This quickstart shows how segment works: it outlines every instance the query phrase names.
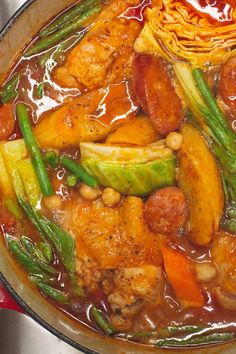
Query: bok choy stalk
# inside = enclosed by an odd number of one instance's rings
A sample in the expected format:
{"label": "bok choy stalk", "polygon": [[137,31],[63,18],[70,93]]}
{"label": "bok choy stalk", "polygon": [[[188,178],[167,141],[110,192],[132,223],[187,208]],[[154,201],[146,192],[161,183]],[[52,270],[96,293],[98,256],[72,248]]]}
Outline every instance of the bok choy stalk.
{"label": "bok choy stalk", "polygon": [[232,231],[236,232],[236,219],[232,221],[227,219],[229,210],[230,211],[236,207],[236,145],[236,136],[230,127],[227,120],[208,86],[201,69],[192,69],[190,65],[186,63],[174,63],[174,69],[175,73],[181,86],[186,99],[187,104],[194,116],[195,122],[203,133],[205,138],[207,141],[209,146],[219,161],[221,166],[223,179],[223,184],[226,202],[226,214],[222,221],[223,226],[227,229],[229,229],[229,224]]}

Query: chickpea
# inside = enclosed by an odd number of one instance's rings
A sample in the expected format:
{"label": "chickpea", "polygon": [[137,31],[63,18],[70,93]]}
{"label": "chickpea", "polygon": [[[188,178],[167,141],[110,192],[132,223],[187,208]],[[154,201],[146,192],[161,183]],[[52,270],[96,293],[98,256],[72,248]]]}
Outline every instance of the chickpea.
{"label": "chickpea", "polygon": [[167,147],[173,150],[179,150],[181,147],[183,141],[183,137],[182,134],[176,132],[172,132],[168,134],[166,138],[165,143]]}
{"label": "chickpea", "polygon": [[56,195],[52,195],[54,196],[47,196],[43,197],[43,202],[45,207],[50,210],[58,210],[62,208],[62,204],[61,199]]}
{"label": "chickpea", "polygon": [[102,194],[102,201],[104,205],[110,207],[114,206],[120,202],[121,197],[120,193],[113,189],[113,188],[107,187],[109,188],[105,188]]}
{"label": "chickpea", "polygon": [[79,188],[80,195],[85,199],[89,200],[93,200],[97,198],[100,192],[101,191],[97,188],[92,188],[87,185],[83,183],[82,183]]}
{"label": "chickpea", "polygon": [[201,282],[210,282],[216,275],[216,268],[213,263],[209,263],[205,262],[207,263],[197,263],[195,267],[196,272],[197,280]]}

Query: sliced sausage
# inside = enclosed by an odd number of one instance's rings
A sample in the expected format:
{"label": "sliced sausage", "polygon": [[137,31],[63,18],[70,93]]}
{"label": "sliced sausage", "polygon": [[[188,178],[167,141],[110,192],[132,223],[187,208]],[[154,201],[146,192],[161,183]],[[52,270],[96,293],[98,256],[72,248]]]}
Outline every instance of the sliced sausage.
{"label": "sliced sausage", "polygon": [[184,226],[188,216],[188,208],[186,199],[184,195],[181,190],[176,187],[167,187],[157,191],[148,198],[145,204],[144,209],[144,218],[146,222],[152,231],[159,233],[176,233],[180,228]]}
{"label": "sliced sausage", "polygon": [[220,73],[219,88],[219,92],[222,97],[222,98],[226,104],[230,107],[234,109],[236,109],[236,56],[232,56],[234,57],[231,57],[222,65]]}
{"label": "sliced sausage", "polygon": [[140,105],[145,112],[150,115],[150,117],[158,133],[164,136],[173,131],[179,128],[183,121],[183,113],[181,101],[177,95],[173,86],[168,72],[166,63],[160,58],[145,54],[136,54],[133,64],[133,87]]}

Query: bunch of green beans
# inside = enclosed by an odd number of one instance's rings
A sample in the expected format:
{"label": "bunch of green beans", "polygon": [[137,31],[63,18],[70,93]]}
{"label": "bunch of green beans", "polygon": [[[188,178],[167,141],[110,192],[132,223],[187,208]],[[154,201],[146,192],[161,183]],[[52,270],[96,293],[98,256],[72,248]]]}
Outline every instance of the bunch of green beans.
{"label": "bunch of green beans", "polygon": [[55,277],[57,273],[56,269],[49,265],[52,261],[52,258],[46,259],[45,255],[39,248],[30,238],[23,236],[19,239],[13,237],[6,234],[6,240],[8,247],[10,251],[15,257],[22,266],[31,274],[36,274],[42,277],[45,281],[50,279],[50,276]]}
{"label": "bunch of green beans", "polygon": [[75,242],[72,236],[67,233],[57,225],[42,215],[22,198],[17,199],[25,212],[29,219],[34,225],[39,232],[44,242],[49,242],[55,249],[61,261],[68,273],[72,281],[74,277],[75,267],[75,255],[74,257],[75,249]]}
{"label": "bunch of green beans", "polygon": [[58,17],[51,23],[42,30],[40,31],[39,36],[40,37],[45,37],[57,31],[62,28],[67,24],[73,21],[79,16],[93,7],[102,4],[102,1],[98,0],[84,0],[75,5]]}
{"label": "bunch of green beans", "polygon": [[57,18],[54,22],[44,29],[39,33],[39,38],[24,54],[26,58],[32,55],[37,54],[47,49],[56,44],[62,40],[68,37],[75,32],[81,29],[85,22],[91,17],[101,11],[103,0],[84,0],[73,7]]}

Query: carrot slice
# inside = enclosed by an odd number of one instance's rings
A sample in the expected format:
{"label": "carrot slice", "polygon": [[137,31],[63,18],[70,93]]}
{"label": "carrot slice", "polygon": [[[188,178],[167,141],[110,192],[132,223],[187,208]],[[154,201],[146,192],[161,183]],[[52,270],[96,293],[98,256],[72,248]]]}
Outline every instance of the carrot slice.
{"label": "carrot slice", "polygon": [[174,290],[177,297],[183,307],[189,307],[193,306],[198,307],[202,307],[204,304],[204,299],[202,294],[201,289],[196,280],[193,273],[192,268],[192,264],[190,260],[186,256],[175,250],[170,247],[166,246],[162,248],[162,252],[164,261],[165,270],[169,281],[171,285]]}

